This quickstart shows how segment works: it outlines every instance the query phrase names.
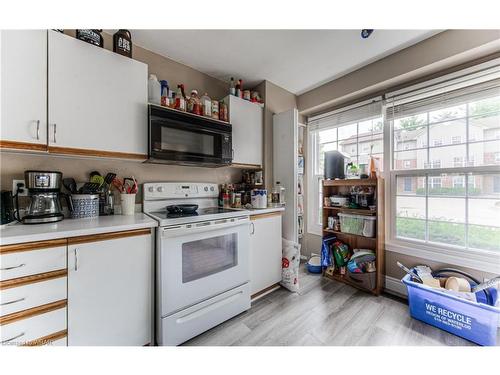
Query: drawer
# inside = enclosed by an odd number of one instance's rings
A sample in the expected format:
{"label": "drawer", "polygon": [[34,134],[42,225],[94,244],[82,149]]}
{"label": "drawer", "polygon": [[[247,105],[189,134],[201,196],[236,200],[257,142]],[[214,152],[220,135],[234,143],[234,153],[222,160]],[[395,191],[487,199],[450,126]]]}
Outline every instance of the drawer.
{"label": "drawer", "polygon": [[17,320],[11,323],[1,325],[1,333],[0,333],[2,345],[22,345],[28,342],[60,332],[67,329],[66,307],[58,309],[24,319]]}
{"label": "drawer", "polygon": [[4,289],[0,290],[0,316],[2,316],[57,301],[64,300],[67,298],[67,277],[64,276],[53,279],[33,283],[21,286]]}
{"label": "drawer", "polygon": [[1,248],[0,263],[0,281],[32,275],[66,268],[66,245],[40,249],[36,249],[28,251],[5,251],[6,246]]}

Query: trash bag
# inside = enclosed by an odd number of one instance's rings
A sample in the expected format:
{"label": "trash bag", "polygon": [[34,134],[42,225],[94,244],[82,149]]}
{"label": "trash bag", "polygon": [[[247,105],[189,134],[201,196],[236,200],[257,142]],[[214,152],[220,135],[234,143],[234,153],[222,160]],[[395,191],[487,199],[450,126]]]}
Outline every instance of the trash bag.
{"label": "trash bag", "polygon": [[337,238],[334,236],[330,236],[332,237],[327,237],[322,240],[321,259],[321,266],[326,268],[333,265],[333,262],[331,254],[331,243]]}
{"label": "trash bag", "polygon": [[289,241],[285,239],[282,239],[282,278],[281,285],[289,290],[293,292],[299,292],[299,287],[298,276],[300,264],[300,251],[301,245],[292,241]]}

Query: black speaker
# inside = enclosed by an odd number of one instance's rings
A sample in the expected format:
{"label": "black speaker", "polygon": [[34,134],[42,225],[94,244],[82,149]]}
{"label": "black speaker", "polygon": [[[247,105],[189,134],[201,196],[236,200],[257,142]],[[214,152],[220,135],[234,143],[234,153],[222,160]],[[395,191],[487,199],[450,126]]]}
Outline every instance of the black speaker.
{"label": "black speaker", "polygon": [[328,180],[341,179],[345,179],[345,158],[343,154],[338,151],[329,151],[324,153],[324,178]]}

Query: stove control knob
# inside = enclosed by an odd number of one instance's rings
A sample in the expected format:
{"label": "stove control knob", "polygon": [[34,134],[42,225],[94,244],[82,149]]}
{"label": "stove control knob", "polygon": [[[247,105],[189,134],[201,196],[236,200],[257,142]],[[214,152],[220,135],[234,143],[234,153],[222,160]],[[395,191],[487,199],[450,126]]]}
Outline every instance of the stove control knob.
{"label": "stove control knob", "polygon": [[214,187],[212,187],[214,186],[210,187],[210,191],[214,191]]}
{"label": "stove control knob", "polygon": [[152,193],[153,191],[154,193],[154,187],[150,186],[148,189],[148,191]]}
{"label": "stove control knob", "polygon": [[164,190],[165,189],[161,186],[157,187],[157,189],[158,192],[163,192]]}
{"label": "stove control knob", "polygon": [[208,188],[206,185],[204,188],[205,193],[206,192],[208,192]]}

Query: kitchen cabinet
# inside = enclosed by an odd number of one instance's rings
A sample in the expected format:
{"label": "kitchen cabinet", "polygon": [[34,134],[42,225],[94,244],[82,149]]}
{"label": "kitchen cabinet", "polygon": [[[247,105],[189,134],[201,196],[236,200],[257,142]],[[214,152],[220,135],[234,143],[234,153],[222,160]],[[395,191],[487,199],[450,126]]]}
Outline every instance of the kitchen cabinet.
{"label": "kitchen cabinet", "polygon": [[233,159],[233,164],[239,164],[257,168],[262,166],[263,150],[263,108],[256,104],[232,95],[225,97],[224,101],[228,104],[229,120],[232,126],[232,144],[234,152]]}
{"label": "kitchen cabinet", "polygon": [[136,159],[147,159],[147,64],[117,54],[54,31],[48,31],[48,116],[49,120],[48,135],[49,152],[95,156],[122,157]]}
{"label": "kitchen cabinet", "polygon": [[68,239],[68,345],[144,345],[152,343],[152,318],[153,252],[154,246],[150,229],[137,230],[71,238]]}
{"label": "kitchen cabinet", "polygon": [[47,147],[47,30],[0,30],[0,84],[1,89],[0,94],[1,102],[0,106],[1,126],[0,143],[2,147],[18,148],[35,151],[46,151]]}
{"label": "kitchen cabinet", "polygon": [[282,249],[282,241],[281,212],[274,212],[251,216],[250,231],[250,276],[251,294],[253,297],[257,294],[261,294],[281,281]]}

